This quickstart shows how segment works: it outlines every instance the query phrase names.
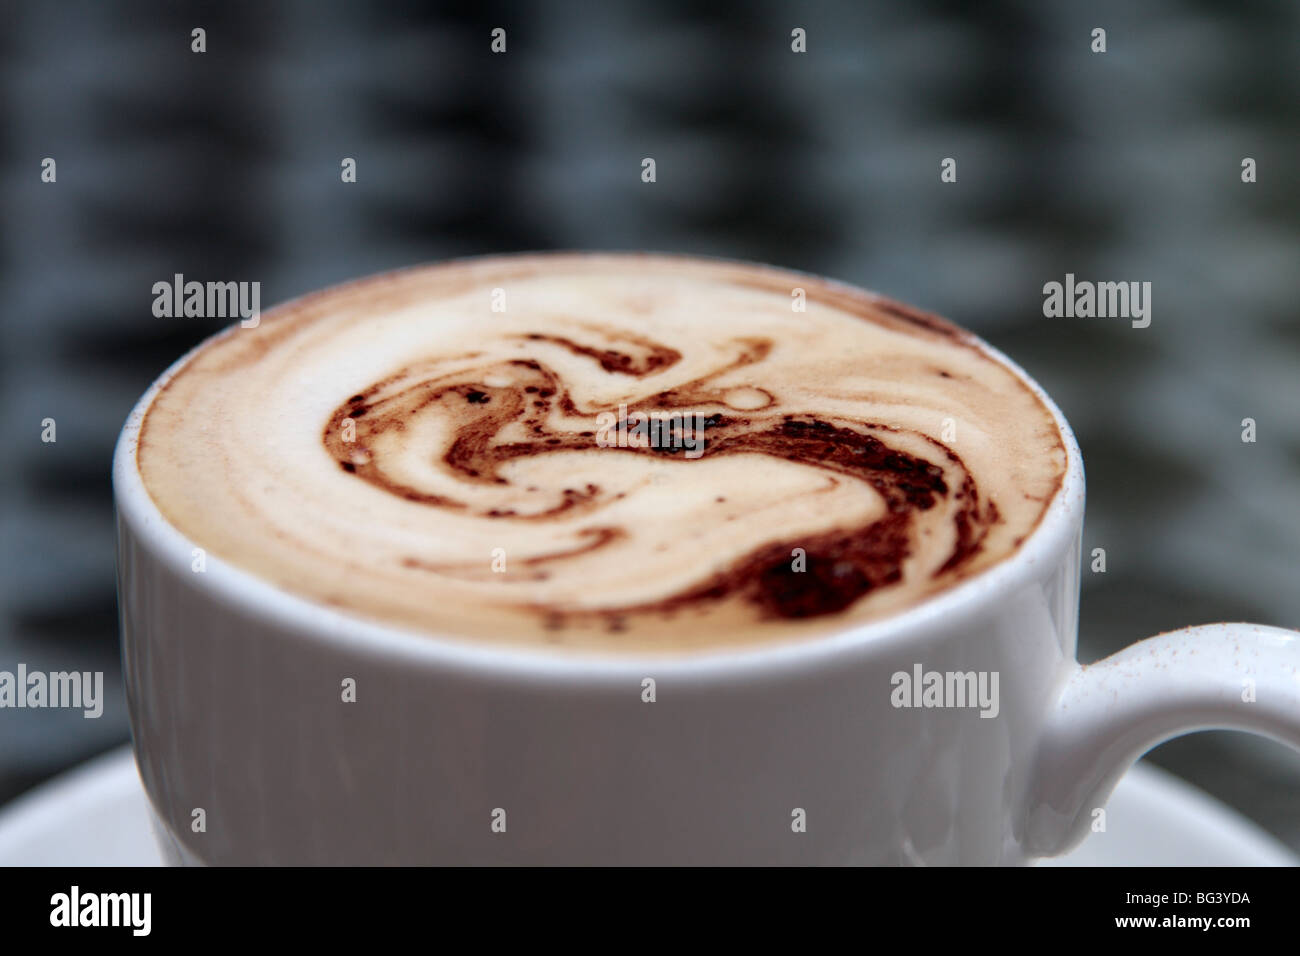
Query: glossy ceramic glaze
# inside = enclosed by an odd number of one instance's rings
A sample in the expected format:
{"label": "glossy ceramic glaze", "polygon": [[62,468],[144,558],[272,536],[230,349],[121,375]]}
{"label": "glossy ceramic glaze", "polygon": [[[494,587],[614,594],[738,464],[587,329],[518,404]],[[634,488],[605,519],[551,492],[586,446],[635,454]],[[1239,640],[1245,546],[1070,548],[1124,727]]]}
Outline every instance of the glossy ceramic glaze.
{"label": "glossy ceramic glaze", "polygon": [[[1300,650],[1294,633],[1249,625],[1215,625],[1155,637],[1087,669],[1074,662],[1085,492],[1082,460],[1069,427],[1048,399],[1069,449],[1067,478],[1042,523],[1012,558],[901,615],[804,642],[674,657],[601,655],[512,648],[410,633],[350,617],[285,593],[208,555],[204,572],[192,571],[193,545],[163,519],[141,484],[135,457],[138,426],[159,384],[133,410],[120,438],[114,468],[124,669],[136,756],[164,850],[172,862],[234,864],[1005,864],[1062,852],[1081,840],[1124,770],[1146,749],[1175,734],[1212,726],[1253,730],[1300,746]],[[997,674],[997,716],[973,707],[898,707],[895,674],[912,674],[921,671]],[[343,701],[347,679],[355,681],[355,702]]]}

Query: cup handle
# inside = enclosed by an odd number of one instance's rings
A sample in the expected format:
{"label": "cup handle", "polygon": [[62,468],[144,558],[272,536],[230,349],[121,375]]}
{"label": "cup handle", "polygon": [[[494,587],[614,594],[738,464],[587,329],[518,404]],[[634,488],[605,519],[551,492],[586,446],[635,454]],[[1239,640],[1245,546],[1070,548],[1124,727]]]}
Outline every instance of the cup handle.
{"label": "cup handle", "polygon": [[1095,808],[1102,807],[1123,774],[1146,751],[1167,739],[1197,730],[1230,729],[1257,733],[1300,749],[1300,632],[1244,623],[1222,623],[1180,629],[1143,640],[1091,666],[1075,665],[1052,701],[1030,772],[1020,844],[1029,856],[1051,856],[1072,850],[1089,832]]}

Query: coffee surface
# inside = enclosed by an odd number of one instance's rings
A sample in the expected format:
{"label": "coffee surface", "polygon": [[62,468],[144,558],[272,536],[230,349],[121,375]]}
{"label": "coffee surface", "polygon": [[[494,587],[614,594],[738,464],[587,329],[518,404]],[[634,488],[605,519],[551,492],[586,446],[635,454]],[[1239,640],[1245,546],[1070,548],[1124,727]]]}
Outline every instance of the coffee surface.
{"label": "coffee surface", "polygon": [[376,276],[299,299],[263,316],[257,328],[235,327],[201,345],[159,391],[142,423],[136,457],[146,488],[168,521],[209,553],[292,592],[351,614],[453,638],[618,651],[707,648],[823,633],[902,610],[1007,558],[1036,526],[1064,476],[1067,453],[1051,414],[1022,380],[949,323],[865,292],[797,273],[722,261],[631,254],[522,256],[470,260]]}

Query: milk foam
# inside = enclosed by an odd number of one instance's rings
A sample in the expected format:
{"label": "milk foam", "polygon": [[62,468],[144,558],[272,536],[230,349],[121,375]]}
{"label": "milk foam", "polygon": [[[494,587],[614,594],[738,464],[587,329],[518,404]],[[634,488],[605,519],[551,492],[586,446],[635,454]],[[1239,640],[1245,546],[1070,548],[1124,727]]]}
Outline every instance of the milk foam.
{"label": "milk foam", "polygon": [[[1067,454],[1050,412],[1021,380],[953,325],[865,293],[800,274],[740,264],[640,255],[556,255],[474,260],[381,275],[315,294],[265,314],[257,329],[234,328],[202,345],[160,391],[144,418],[137,455],[145,486],[167,519],[202,548],[295,594],[371,619],[454,638],[609,649],[680,650],[813,634],[899,611],[1002,561],[1032,532],[1063,479]],[[700,423],[702,455],[690,458],[660,435],[660,444],[598,442],[599,428],[632,412]],[[796,287],[806,294],[806,312],[793,311]]]}

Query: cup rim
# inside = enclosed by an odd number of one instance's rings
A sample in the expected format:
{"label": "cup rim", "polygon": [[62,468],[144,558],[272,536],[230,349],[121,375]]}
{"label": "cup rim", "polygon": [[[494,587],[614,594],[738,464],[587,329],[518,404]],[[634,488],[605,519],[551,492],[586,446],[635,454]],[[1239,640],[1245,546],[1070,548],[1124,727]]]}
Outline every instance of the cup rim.
{"label": "cup rim", "polygon": [[[331,606],[283,589],[210,553],[206,555],[201,591],[255,618],[266,619],[308,641],[442,669],[493,674],[501,678],[624,682],[650,675],[685,681],[759,677],[772,671],[832,664],[849,655],[882,653],[939,628],[959,614],[976,615],[1048,568],[1057,566],[1065,549],[1074,546],[1085,506],[1085,481],[1082,456],[1072,429],[1054,401],[1028,373],[1005,354],[965,328],[975,346],[1013,373],[1051,413],[1067,455],[1064,477],[1036,526],[1014,552],[971,577],[894,613],[829,632],[697,650],[623,652],[489,641],[409,628]],[[132,407],[115,445],[112,476],[119,541],[126,532],[178,577],[191,574],[192,553],[199,545],[170,523],[144,486],[136,454],[141,424],[158,393],[209,343],[239,330],[238,320],[189,349],[163,372]],[[890,304],[897,301],[864,288],[808,272],[746,260],[681,253],[565,250],[469,256],[416,264],[354,278],[277,303],[273,311],[291,308],[310,298],[411,272],[493,259],[596,256],[682,259],[740,266],[790,275]]]}

